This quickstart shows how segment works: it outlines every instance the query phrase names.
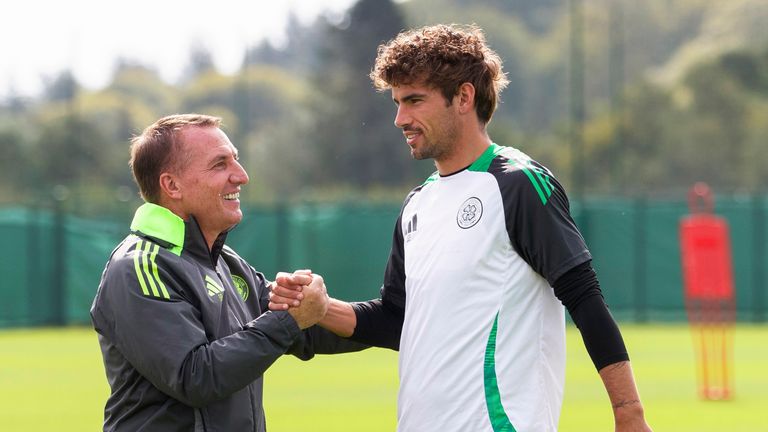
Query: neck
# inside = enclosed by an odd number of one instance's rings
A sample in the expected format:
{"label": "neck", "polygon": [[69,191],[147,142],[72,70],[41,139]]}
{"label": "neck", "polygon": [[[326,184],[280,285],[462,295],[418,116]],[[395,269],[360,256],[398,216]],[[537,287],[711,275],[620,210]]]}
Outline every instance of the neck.
{"label": "neck", "polygon": [[[229,230],[221,231],[217,229],[215,230],[207,229],[203,226],[200,226],[200,229],[207,246],[209,252],[211,252],[216,241],[222,234]],[[201,222],[197,219],[198,225]]]}
{"label": "neck", "polygon": [[435,160],[435,165],[440,175],[446,175],[454,173],[472,164],[491,144],[491,140],[484,128],[483,130],[469,136],[459,138],[455,141],[455,145],[452,152],[444,157]]}
{"label": "neck", "polygon": [[213,244],[218,236],[219,235],[213,235],[209,233],[204,232],[203,235],[208,248],[208,251],[211,252]]}
{"label": "neck", "polygon": [[[182,209],[175,201],[171,200],[162,200],[161,198],[159,205],[165,207],[185,221],[189,221],[191,215]],[[220,233],[214,233],[210,232],[200,225],[200,221],[198,219],[197,222],[199,228],[208,248],[209,253],[212,249],[213,244],[218,237]]]}
{"label": "neck", "polygon": [[[185,211],[178,203],[178,202],[171,199],[166,199],[160,198],[159,204],[172,212],[177,216],[186,221],[189,221],[189,219],[192,215]],[[219,235],[219,233],[212,233],[207,231],[204,227],[200,225],[200,219],[197,220],[197,225],[200,230],[200,232],[205,240],[205,244],[208,245],[208,251],[210,252],[213,247],[213,243]]]}

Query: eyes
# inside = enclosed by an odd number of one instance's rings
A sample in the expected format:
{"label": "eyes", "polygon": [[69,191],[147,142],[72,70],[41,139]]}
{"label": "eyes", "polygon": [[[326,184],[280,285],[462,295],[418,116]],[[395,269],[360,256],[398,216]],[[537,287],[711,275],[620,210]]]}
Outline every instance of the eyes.
{"label": "eyes", "polygon": [[227,169],[227,168],[230,163],[230,161],[234,161],[235,163],[239,163],[239,158],[236,154],[232,159],[226,158],[222,158],[218,159],[211,165],[211,169],[214,170],[223,170]]}
{"label": "eyes", "polygon": [[404,105],[412,105],[410,106],[417,105],[425,100],[424,99],[420,97],[414,97],[412,98],[407,98],[402,101],[403,102],[394,101],[395,105],[399,107],[401,104]]}
{"label": "eyes", "polygon": [[412,106],[419,105],[425,102],[428,97],[432,97],[430,92],[415,91],[393,92],[393,101],[398,107],[401,105],[408,106]]}

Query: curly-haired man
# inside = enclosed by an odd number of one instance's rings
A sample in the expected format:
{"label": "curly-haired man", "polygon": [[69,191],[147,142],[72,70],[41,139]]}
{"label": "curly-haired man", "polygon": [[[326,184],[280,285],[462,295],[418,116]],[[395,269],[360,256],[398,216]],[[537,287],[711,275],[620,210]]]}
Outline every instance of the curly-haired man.
{"label": "curly-haired man", "polygon": [[[564,190],[551,171],[518,150],[493,143],[486,130],[498,102],[498,94],[508,84],[498,55],[489,48],[481,30],[475,27],[436,25],[402,33],[380,48],[371,77],[378,91],[390,90],[397,109],[395,125],[402,130],[414,159],[434,159],[437,171],[407,196],[396,224],[380,299],[353,304],[333,300],[321,325],[341,335],[375,346],[389,347],[400,351],[400,381],[397,429],[402,432],[556,431],[561,408],[565,373],[565,306],[579,330],[612,402],[617,431],[648,431],[622,336],[603,299],[589,251],[569,212],[569,203]],[[273,287],[271,308],[281,309],[299,295],[288,286]]]}

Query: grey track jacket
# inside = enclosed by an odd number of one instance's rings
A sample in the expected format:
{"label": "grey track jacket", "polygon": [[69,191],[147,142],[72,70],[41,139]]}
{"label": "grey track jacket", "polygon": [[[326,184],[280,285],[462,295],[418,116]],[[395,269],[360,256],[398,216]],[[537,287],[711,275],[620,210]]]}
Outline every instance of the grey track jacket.
{"label": "grey track jacket", "polygon": [[104,431],[266,431],[262,400],[263,374],[276,359],[287,352],[307,361],[315,354],[356,351],[366,347],[338,337],[317,327],[302,332],[288,312],[268,312],[268,286],[264,277],[224,244],[226,233],[219,237],[210,252],[194,218],[185,222],[165,208],[146,203],[137,210],[131,227],[132,233],[114,250],[105,269],[91,309],[91,318],[98,336],[111,393],[105,407]]}

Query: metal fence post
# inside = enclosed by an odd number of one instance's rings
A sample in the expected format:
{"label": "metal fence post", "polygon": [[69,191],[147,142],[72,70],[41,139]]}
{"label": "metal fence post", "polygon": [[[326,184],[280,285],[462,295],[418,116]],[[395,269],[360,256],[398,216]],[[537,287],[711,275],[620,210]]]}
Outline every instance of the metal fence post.
{"label": "metal fence post", "polygon": [[765,302],[766,280],[765,274],[766,256],[766,225],[765,200],[760,194],[755,193],[752,200],[753,208],[753,231],[754,237],[752,258],[753,276],[753,321],[758,322],[765,322],[766,317],[765,312]]}
{"label": "metal fence post", "polygon": [[635,308],[635,320],[641,323],[647,321],[647,294],[646,271],[647,263],[646,259],[647,247],[646,224],[647,220],[646,216],[647,204],[646,198],[641,196],[635,200],[635,245],[634,252],[635,256],[634,281],[635,294],[634,298]]}
{"label": "metal fence post", "polygon": [[64,206],[68,193],[65,189],[60,189],[54,188],[54,203],[52,247],[53,261],[53,268],[51,274],[52,279],[51,284],[51,303],[53,307],[52,313],[49,319],[49,324],[54,325],[62,325],[66,324],[67,287],[66,284],[67,275],[66,250],[66,218]]}
{"label": "metal fence post", "polygon": [[27,234],[26,238],[27,248],[27,256],[26,271],[27,277],[26,286],[28,310],[27,316],[21,320],[23,325],[35,325],[45,321],[45,317],[40,318],[39,313],[40,306],[39,299],[40,290],[36,289],[40,284],[40,279],[42,263],[41,260],[40,235],[41,221],[39,208],[36,206],[30,206],[27,210]]}

